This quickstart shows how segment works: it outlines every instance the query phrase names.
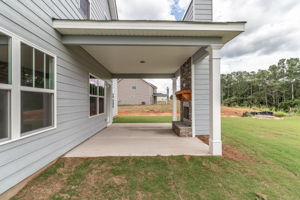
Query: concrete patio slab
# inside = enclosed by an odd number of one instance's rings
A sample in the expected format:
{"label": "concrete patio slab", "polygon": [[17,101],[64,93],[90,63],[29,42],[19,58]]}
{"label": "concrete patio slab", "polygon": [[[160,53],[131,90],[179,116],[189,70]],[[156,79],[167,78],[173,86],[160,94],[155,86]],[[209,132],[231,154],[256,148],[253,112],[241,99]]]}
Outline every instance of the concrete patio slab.
{"label": "concrete patio slab", "polygon": [[182,138],[175,135],[171,129],[171,124],[114,124],[92,137],[66,154],[65,157],[95,157],[118,156],[176,156],[180,155],[203,156],[209,155],[209,147],[197,138]]}

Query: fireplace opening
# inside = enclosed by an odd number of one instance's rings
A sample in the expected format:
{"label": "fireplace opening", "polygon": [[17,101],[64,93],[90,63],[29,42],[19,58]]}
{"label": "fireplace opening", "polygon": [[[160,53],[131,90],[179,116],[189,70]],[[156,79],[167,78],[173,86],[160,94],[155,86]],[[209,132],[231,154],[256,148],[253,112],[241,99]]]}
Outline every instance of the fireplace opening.
{"label": "fireplace opening", "polygon": [[189,107],[184,107],[183,110],[183,115],[184,119],[189,120],[190,120],[190,111]]}

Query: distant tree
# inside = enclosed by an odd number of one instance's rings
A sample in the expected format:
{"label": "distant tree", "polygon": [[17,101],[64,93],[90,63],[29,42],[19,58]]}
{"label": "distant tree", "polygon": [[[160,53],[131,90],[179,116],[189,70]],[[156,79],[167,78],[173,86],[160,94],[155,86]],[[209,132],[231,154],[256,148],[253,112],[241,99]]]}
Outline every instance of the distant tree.
{"label": "distant tree", "polygon": [[251,72],[241,71],[228,74],[222,74],[221,78],[222,88],[222,103],[229,106],[259,106],[272,107],[277,109],[292,110],[287,108],[288,106],[293,107],[297,107],[300,100],[300,58],[292,58],[290,59],[282,59],[275,65],[270,66],[267,70],[258,70],[258,72]]}

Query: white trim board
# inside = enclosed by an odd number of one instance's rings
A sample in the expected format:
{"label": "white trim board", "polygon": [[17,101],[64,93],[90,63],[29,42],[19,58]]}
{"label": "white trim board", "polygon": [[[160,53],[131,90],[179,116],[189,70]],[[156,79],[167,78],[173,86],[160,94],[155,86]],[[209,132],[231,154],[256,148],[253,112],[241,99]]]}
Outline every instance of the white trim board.
{"label": "white trim board", "polygon": [[78,35],[82,36],[86,35],[93,36],[99,35],[114,36],[172,36],[195,37],[218,37],[223,38],[223,43],[226,43],[234,38],[241,33],[245,31],[245,22],[187,22],[183,21],[179,22],[163,21],[104,21],[82,20],[53,20],[53,28],[55,29],[63,35]]}

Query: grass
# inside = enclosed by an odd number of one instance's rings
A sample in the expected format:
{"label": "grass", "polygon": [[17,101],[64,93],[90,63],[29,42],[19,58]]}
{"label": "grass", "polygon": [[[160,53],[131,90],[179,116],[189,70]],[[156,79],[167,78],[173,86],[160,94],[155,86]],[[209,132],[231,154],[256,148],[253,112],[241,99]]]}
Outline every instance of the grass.
{"label": "grass", "polygon": [[115,117],[113,122],[116,123],[171,123],[172,121],[172,116],[118,116],[120,117]]}
{"label": "grass", "polygon": [[61,159],[54,166],[32,182],[17,195],[14,199],[50,199],[55,200],[78,199],[158,199],[166,200],[172,199],[183,199],[238,200],[283,199],[296,200],[300,199],[300,128],[299,117],[294,117],[283,120],[260,120],[249,118],[223,118],[222,125],[223,141],[225,145],[230,145],[246,156],[238,162],[225,157],[121,157],[116,157],[85,159]]}

